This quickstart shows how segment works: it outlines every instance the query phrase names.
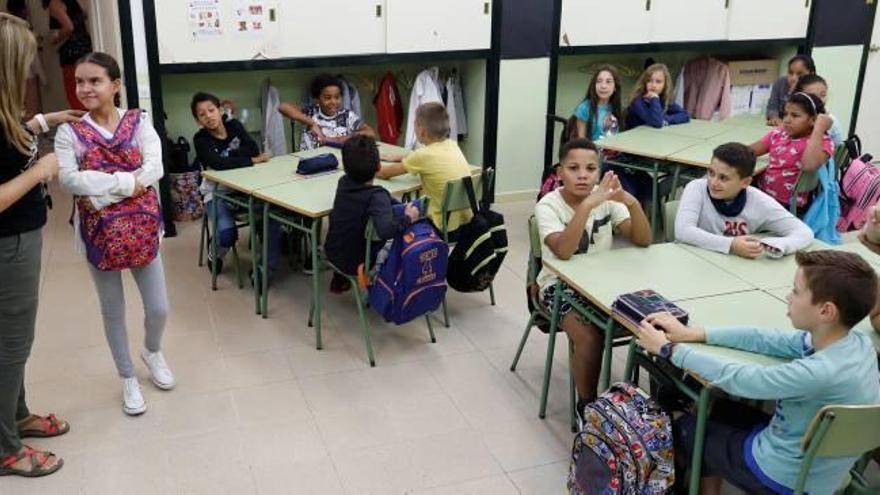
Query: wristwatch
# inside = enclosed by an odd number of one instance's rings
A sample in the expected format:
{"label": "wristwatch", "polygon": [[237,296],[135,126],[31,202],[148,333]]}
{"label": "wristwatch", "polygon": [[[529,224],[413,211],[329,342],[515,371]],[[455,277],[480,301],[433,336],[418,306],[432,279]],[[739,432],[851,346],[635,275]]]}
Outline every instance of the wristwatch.
{"label": "wristwatch", "polygon": [[672,356],[676,343],[672,342],[668,342],[661,347],[659,352],[659,356],[670,361]]}

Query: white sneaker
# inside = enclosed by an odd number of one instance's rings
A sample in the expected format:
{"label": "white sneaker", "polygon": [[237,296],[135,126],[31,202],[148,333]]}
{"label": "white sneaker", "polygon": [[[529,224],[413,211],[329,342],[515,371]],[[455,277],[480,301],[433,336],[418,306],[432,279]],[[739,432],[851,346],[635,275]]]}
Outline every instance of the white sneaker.
{"label": "white sneaker", "polygon": [[142,394],[140,385],[136,377],[132,377],[123,379],[123,411],[129,415],[138,415],[144,413],[147,408]]}
{"label": "white sneaker", "polygon": [[141,353],[141,358],[150,370],[153,383],[159,388],[163,390],[171,390],[176,384],[175,377],[169,368],[161,351],[151,352],[144,350]]}

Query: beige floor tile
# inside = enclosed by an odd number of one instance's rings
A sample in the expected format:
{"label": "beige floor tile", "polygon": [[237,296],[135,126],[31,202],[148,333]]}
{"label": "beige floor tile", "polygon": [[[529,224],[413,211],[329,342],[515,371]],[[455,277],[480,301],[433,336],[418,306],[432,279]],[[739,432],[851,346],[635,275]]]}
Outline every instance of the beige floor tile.
{"label": "beige floor tile", "polygon": [[235,428],[224,428],[223,430],[200,435],[180,437],[166,442],[165,447],[169,465],[167,476],[172,482],[178,493],[209,494],[256,494],[256,485],[246,459],[247,455],[242,437]]}
{"label": "beige floor tile", "polygon": [[304,396],[297,382],[291,380],[273,384],[235,389],[231,391],[237,417],[239,423],[245,425],[259,424],[268,421],[309,419],[311,414]]}
{"label": "beige floor tile", "polygon": [[94,494],[128,493],[139,494],[171,493],[176,489],[174,481],[169,475],[171,468],[169,452],[165,444],[152,440],[143,442],[124,448],[118,447],[94,450],[70,460],[79,463],[84,474],[82,486],[83,493]]}
{"label": "beige floor tile", "polygon": [[275,352],[258,352],[226,357],[221,373],[224,381],[229,387],[234,388],[253,386],[282,382],[294,378],[286,357],[282,351]]}
{"label": "beige floor tile", "polygon": [[366,360],[352,351],[338,340],[332,341],[326,343],[320,351],[313,346],[309,347],[297,347],[287,350],[286,354],[291,370],[296,378],[306,378],[347,371],[352,371],[368,367]]}
{"label": "beige floor tile", "polygon": [[498,475],[490,477],[439,487],[411,491],[407,493],[415,495],[481,495],[485,494],[502,495],[517,495],[519,492],[510,480],[506,475]]}
{"label": "beige floor tile", "polygon": [[187,435],[195,435],[230,429],[236,426],[237,421],[230,391],[208,393],[199,395],[185,395],[172,392],[173,396],[165,400],[152,405],[152,415],[158,419],[158,430],[165,438],[172,438]]}
{"label": "beige floor tile", "polygon": [[251,466],[251,471],[254,478],[260,495],[287,495],[293,493],[304,495],[340,495],[345,493],[341,482],[332,462],[328,458],[323,460],[294,463],[264,467],[265,466]]}
{"label": "beige floor tile", "polygon": [[537,418],[526,420],[488,424],[481,429],[480,434],[484,443],[495,458],[507,472],[562,460],[570,457],[571,441],[571,434],[566,430],[564,436],[557,437],[551,423]]}
{"label": "beige floor tile", "polygon": [[281,467],[290,463],[311,462],[325,460],[329,457],[322,438],[315,423],[310,419],[293,421],[280,418],[276,420],[252,424],[238,428],[243,444],[243,456],[247,464],[253,467]]}
{"label": "beige floor tile", "polygon": [[308,378],[300,379],[300,386],[312,412],[316,416],[336,413],[347,408],[362,406],[379,406],[383,404],[381,397],[376,394],[366,370],[337,373]]}
{"label": "beige floor tile", "polygon": [[549,464],[530,468],[508,473],[509,478],[513,481],[522,495],[543,495],[553,493],[561,493],[565,492],[569,467],[568,461],[562,461]]}

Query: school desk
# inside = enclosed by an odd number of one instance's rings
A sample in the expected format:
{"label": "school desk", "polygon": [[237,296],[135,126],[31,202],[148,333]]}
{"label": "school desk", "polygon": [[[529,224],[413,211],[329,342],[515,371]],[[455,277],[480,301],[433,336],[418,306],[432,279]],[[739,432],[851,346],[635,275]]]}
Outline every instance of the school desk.
{"label": "school desk", "polygon": [[858,254],[877,269],[880,270],[880,254],[875,253],[865,246],[858,239],[854,239],[850,242],[832,247],[835,249]]}

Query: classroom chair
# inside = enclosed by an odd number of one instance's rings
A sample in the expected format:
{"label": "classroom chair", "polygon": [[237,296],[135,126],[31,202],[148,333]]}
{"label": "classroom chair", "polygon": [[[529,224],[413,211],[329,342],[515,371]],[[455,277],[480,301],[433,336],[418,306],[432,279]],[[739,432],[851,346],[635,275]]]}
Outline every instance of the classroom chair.
{"label": "classroom chair", "polygon": [[[200,267],[204,265],[205,256],[214,251],[215,248],[211,232],[208,212],[206,211],[202,218],[202,222],[200,238],[198,266]],[[231,246],[231,250],[234,262],[237,281],[240,289],[244,287],[242,272],[240,265],[240,260],[237,249],[237,242]],[[235,223],[236,229],[240,229],[249,226],[246,215],[235,214]],[[217,277],[216,264],[212,268],[212,290],[217,290]],[[216,218],[211,220],[216,223]]]}
{"label": "classroom chair", "polygon": [[[880,446],[880,405],[858,406],[833,405],[823,407],[815,416],[801,442],[803,460],[794,494],[799,495],[804,494],[804,485],[815,457],[869,456],[872,451]],[[878,487],[869,487],[861,472],[867,463],[860,461],[850,471],[848,479],[843,480],[845,485],[838,489],[843,493],[878,493]]]}
{"label": "classroom chair", "polygon": [[679,207],[680,201],[678,200],[669,200],[664,205],[664,234],[666,242],[675,242],[675,221]]}
{"label": "classroom chair", "polygon": [[[451,212],[470,209],[470,203],[466,191],[463,179],[455,179],[447,183],[443,201],[441,205],[441,222],[440,231],[445,241],[449,244],[449,240],[448,219]],[[472,177],[477,202],[482,201],[483,196],[481,184],[482,176]],[[449,323],[447,305],[445,297],[442,306],[444,320],[444,324],[448,329]],[[485,171],[484,175],[491,186],[494,175],[494,169],[490,168]],[[495,297],[493,284],[489,284],[489,289],[491,305],[495,306]]]}
{"label": "classroom chair", "polygon": [[[371,330],[366,313],[367,303],[367,290],[360,287],[359,281],[357,276],[353,276],[345,273],[324,257],[321,262],[335,272],[346,278],[351,285],[357,306],[363,336],[367,352],[368,359],[371,367],[375,367],[375,362],[374,353],[371,340]],[[370,262],[371,258],[372,242],[379,240],[375,234],[372,220],[369,219],[365,233],[365,254],[364,273],[369,274],[371,269]],[[429,314],[424,315],[430,337],[431,343],[436,343],[436,340]],[[315,308],[313,302],[310,306],[309,323],[311,327],[312,318]],[[321,293],[314,296],[321,297]],[[424,207],[427,208],[427,202]]]}
{"label": "classroom chair", "polygon": [[[807,172],[801,171],[800,173],[790,200],[790,211],[793,215],[798,216],[797,205],[797,198],[799,193],[807,192],[811,193],[819,187],[819,179],[818,172]],[[841,169],[841,164],[848,153],[845,143],[836,147],[833,155],[830,159],[834,169],[832,175],[835,180],[839,180],[839,173]],[[839,162],[838,157],[844,157]]]}

